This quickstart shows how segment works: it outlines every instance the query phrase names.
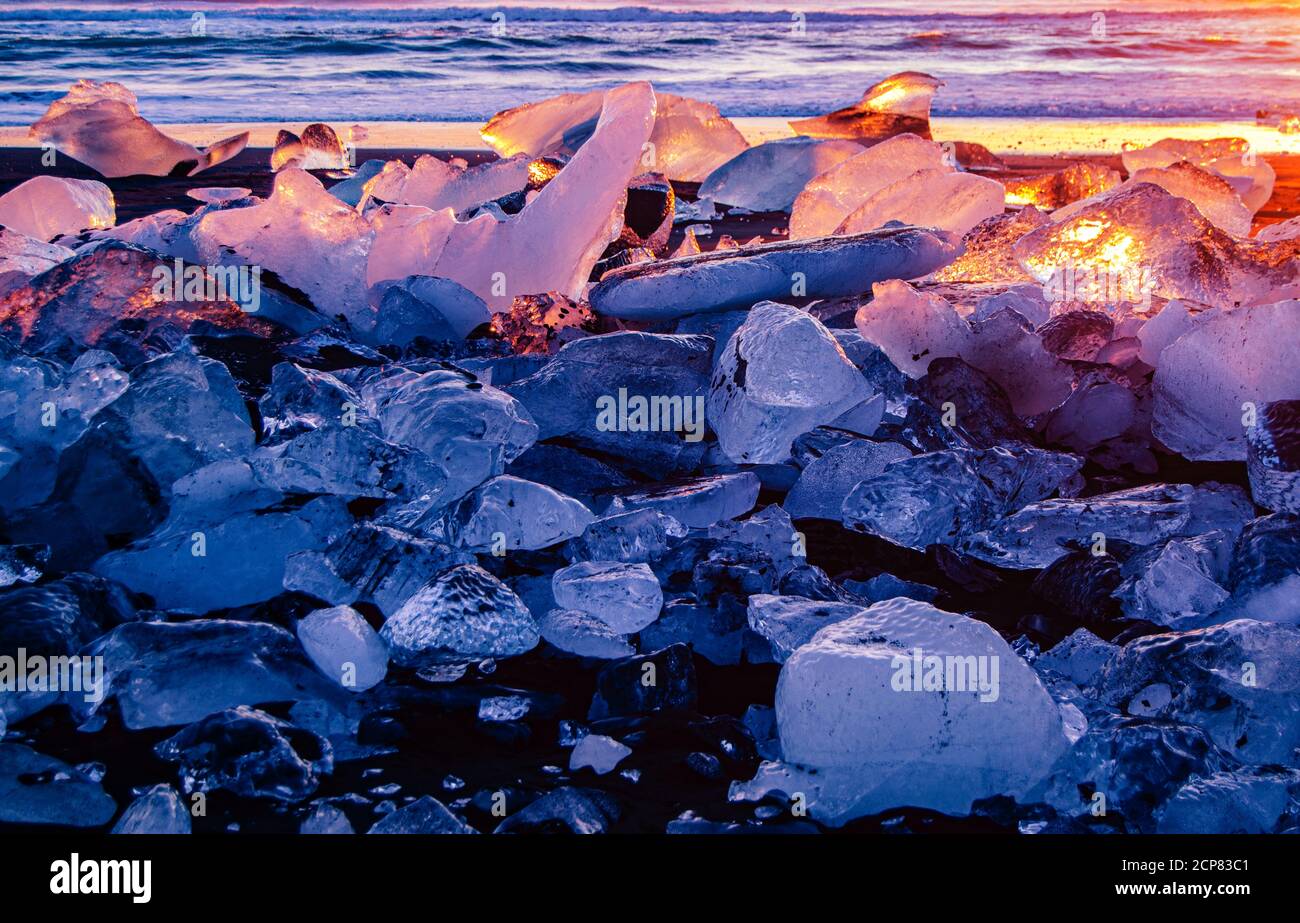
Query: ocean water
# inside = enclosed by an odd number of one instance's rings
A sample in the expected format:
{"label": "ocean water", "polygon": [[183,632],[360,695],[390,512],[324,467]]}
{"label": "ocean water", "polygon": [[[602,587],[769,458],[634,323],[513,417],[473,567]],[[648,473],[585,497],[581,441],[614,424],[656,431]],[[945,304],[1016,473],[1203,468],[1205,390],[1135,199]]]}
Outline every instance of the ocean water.
{"label": "ocean water", "polygon": [[741,13],[719,8],[721,0],[687,0],[688,10],[519,7],[351,6],[296,7],[213,4],[181,9],[135,4],[50,6],[25,0],[8,0],[0,10],[0,125],[29,124],[77,78],[116,79],[138,94],[143,115],[157,122],[356,120],[479,120],[524,101],[646,78],[662,89],[712,100],[731,116],[808,115],[848,104],[879,78],[900,70],[924,70],[947,81],[935,101],[936,115],[972,116],[1249,119],[1261,108],[1300,110],[1300,10],[1246,3],[1186,4],[1191,10],[1159,11],[1151,3],[1123,4],[1121,9],[1088,11],[1085,4],[1029,0],[1000,11],[996,3],[952,0],[938,12],[907,0],[885,0],[869,12],[846,12],[847,1],[804,5],[758,0]]}

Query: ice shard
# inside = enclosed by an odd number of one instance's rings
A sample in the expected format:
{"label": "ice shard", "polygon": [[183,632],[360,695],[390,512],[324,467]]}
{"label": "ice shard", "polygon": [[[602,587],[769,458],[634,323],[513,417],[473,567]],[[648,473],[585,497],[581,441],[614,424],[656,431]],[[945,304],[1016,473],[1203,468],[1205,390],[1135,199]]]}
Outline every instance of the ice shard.
{"label": "ice shard", "polygon": [[485,212],[464,223],[456,222],[449,212],[436,212],[411,206],[390,206],[387,217],[377,222],[372,259],[366,279],[370,283],[413,274],[437,275],[455,280],[483,299],[493,311],[507,311],[516,296],[558,292],[577,300],[596,261],[621,230],[628,181],[640,171],[643,148],[649,138],[655,114],[655,98],[649,83],[633,83],[608,91],[595,132],[572,159],[519,213],[500,220]]}
{"label": "ice shard", "polygon": [[1252,213],[1259,211],[1271,197],[1276,177],[1273,167],[1255,152],[1250,142],[1242,138],[1219,138],[1210,140],[1190,141],[1168,138],[1144,148],[1124,151],[1122,157],[1124,167],[1131,175],[1145,168],[1163,168],[1182,160],[1216,173],[1223,177],[1241,197]]}
{"label": "ice shard", "polygon": [[908,227],[891,227],[849,236],[771,243],[738,250],[714,252],[629,266],[607,274],[590,292],[591,307],[599,314],[634,320],[669,319],[697,313],[744,310],[761,301],[789,299],[794,294],[815,298],[837,298],[861,294],[883,279],[915,279],[943,266],[961,252],[957,235]]}
{"label": "ice shard", "polygon": [[1185,161],[1178,161],[1165,168],[1148,167],[1137,170],[1122,184],[1086,199],[1074,202],[1053,212],[1052,221],[1059,222],[1097,203],[1112,191],[1119,192],[1145,182],[1157,185],[1174,195],[1190,200],[1202,215],[1221,230],[1240,238],[1250,237],[1253,214],[1230,184],[1220,176]]}
{"label": "ice shard", "polygon": [[1039,337],[1016,311],[1004,309],[983,320],[968,324],[944,298],[915,290],[903,281],[880,283],[873,287],[873,298],[858,310],[854,322],[864,338],[881,347],[897,367],[913,378],[920,378],[935,358],[957,356],[995,381],[1011,400],[1016,413],[1026,417],[1052,409],[1069,397],[1074,377],[1070,367],[1047,351]]}
{"label": "ice shard", "polygon": [[997,181],[969,173],[959,173],[941,168],[920,170],[874,192],[845,218],[835,230],[835,234],[854,234],[879,228],[891,221],[965,234],[981,222],[1003,212],[1005,188]]}
{"label": "ice shard", "polygon": [[909,133],[895,136],[841,162],[810,180],[793,202],[789,226],[791,239],[826,236],[835,232],[845,219],[875,193],[921,170],[949,170],[943,147]]}
{"label": "ice shard", "polygon": [[1167,298],[1184,298],[1215,305],[1251,304],[1277,300],[1277,290],[1300,284],[1300,240],[1265,242],[1236,239],[1215,226],[1190,202],[1150,183],[1142,183],[1108,195],[1057,223],[1032,231],[1015,243],[1012,250],[1024,269],[1041,282],[1059,284],[1060,277],[1100,280],[1116,294],[1114,300],[1138,304],[1151,294]]}
{"label": "ice shard", "polygon": [[449,208],[458,213],[470,208],[525,189],[530,179],[530,157],[524,154],[473,166],[448,161],[426,154],[419,157],[410,169],[400,160],[390,161],[376,177],[366,184],[366,191],[379,201],[422,206],[436,210]]}
{"label": "ice shard", "polygon": [[1196,323],[1160,353],[1153,385],[1154,398],[1152,432],[1165,446],[1192,460],[1244,460],[1247,456],[1247,436],[1266,402],[1291,399],[1300,393],[1300,368],[1295,361],[1295,327],[1300,311],[1300,300],[1221,312]]}
{"label": "ice shard", "polygon": [[1263,404],[1258,408],[1255,424],[1247,430],[1247,463],[1252,496],[1258,505],[1273,511],[1300,515],[1300,400],[1282,400]]}
{"label": "ice shard", "polygon": [[1117,171],[1101,165],[1079,162],[1058,172],[1004,181],[1007,205],[1012,206],[1032,205],[1042,209],[1058,209],[1075,202],[1105,193],[1120,183],[1120,175]]}
{"label": "ice shard", "polygon": [[[744,150],[748,145],[738,130],[711,103],[666,93],[656,93],[658,108],[654,127],[645,154],[645,167],[662,173],[670,179],[688,182],[700,182],[712,171]],[[485,141],[505,158],[523,153],[532,156],[575,153],[593,132],[602,104],[601,90],[578,94],[565,94],[500,112],[485,125],[481,133]]]}
{"label": "ice shard", "polygon": [[745,150],[710,173],[699,186],[699,196],[716,202],[757,211],[789,211],[797,197],[809,181],[840,163],[862,152],[863,147],[855,142],[842,140],[820,140],[809,138],[790,138],[771,141]]}
{"label": "ice shard", "polygon": [[1012,252],[1012,245],[1031,231],[1050,223],[1049,216],[1031,204],[1022,208],[989,217],[969,230],[962,239],[963,252],[957,259],[934,274],[931,279],[940,282],[1000,282],[1011,283],[1034,282],[1034,277],[1021,266]]}
{"label": "ice shard", "polygon": [[871,387],[826,328],[810,314],[782,304],[763,302],[753,307],[745,323],[729,339],[713,374],[707,406],[708,418],[724,453],[736,463],[779,463],[788,459],[793,439],[818,425],[829,423],[873,394]]}
{"label": "ice shard", "polygon": [[313,123],[306,126],[301,137],[284,129],[279,131],[270,158],[271,170],[278,171],[290,166],[305,170],[338,170],[348,167],[348,159],[342,143],[332,128],[324,123]]}
{"label": "ice shard", "polygon": [[931,137],[929,120],[931,104],[934,95],[943,82],[927,74],[910,71],[892,75],[871,86],[856,104],[821,116],[789,122],[796,134],[819,138],[843,138],[878,141],[900,133],[911,133],[926,139]]}
{"label": "ice shard", "polygon": [[0,196],[0,226],[39,241],[49,241],[61,235],[74,235],[85,230],[96,230],[111,228],[116,223],[115,202],[112,191],[101,182],[41,175],[27,180]]}
{"label": "ice shard", "polygon": [[58,150],[109,178],[137,175],[168,176],[191,176],[238,155],[246,146],[249,135],[245,132],[217,142],[206,148],[198,148],[165,135],[138,113],[136,96],[119,83],[81,80],[72,85],[67,95],[52,103],[42,117],[31,126],[30,135],[39,141],[53,143]]}
{"label": "ice shard", "polygon": [[375,233],[367,220],[325,190],[320,181],[301,169],[287,167],[277,174],[271,198],[251,207],[216,210],[206,213],[191,235],[201,260],[211,265],[255,265],[275,273],[289,285],[305,293],[317,310],[332,318],[343,318],[361,335],[372,333],[376,320],[366,297],[365,265]]}
{"label": "ice shard", "polygon": [[65,247],[47,243],[0,225],[0,297],[34,277],[73,256],[73,251]]}

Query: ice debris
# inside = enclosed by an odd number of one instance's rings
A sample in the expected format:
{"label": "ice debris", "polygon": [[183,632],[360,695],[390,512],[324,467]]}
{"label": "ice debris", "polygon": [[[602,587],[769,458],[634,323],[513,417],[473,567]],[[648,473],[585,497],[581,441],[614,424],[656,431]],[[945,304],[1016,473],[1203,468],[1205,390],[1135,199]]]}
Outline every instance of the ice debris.
{"label": "ice debris", "polygon": [[136,96],[119,83],[80,80],[73,84],[66,95],[52,103],[41,118],[31,126],[30,133],[37,140],[54,144],[57,149],[109,178],[137,175],[167,176],[190,176],[237,156],[248,142],[249,134],[245,132],[217,142],[206,148],[198,148],[165,135],[138,113]]}

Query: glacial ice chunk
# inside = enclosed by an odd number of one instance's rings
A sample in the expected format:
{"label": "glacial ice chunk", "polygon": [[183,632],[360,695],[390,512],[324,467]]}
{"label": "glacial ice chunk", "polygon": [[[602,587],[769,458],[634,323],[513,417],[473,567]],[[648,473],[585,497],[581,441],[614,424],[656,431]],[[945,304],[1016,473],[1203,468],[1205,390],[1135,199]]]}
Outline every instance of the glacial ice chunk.
{"label": "glacial ice chunk", "polygon": [[52,142],[58,150],[110,178],[137,175],[168,176],[191,176],[234,157],[246,146],[250,134],[245,132],[217,142],[206,148],[198,148],[165,135],[138,113],[136,96],[120,83],[80,80],[73,84],[66,95],[52,103],[41,118],[31,126],[30,134],[39,141]]}
{"label": "glacial ice chunk", "polygon": [[687,529],[674,518],[653,509],[643,509],[601,517],[590,524],[582,535],[571,540],[566,549],[566,554],[572,562],[598,560],[631,563],[649,563],[664,555],[674,542],[687,536]]}
{"label": "glacial ice chunk", "polygon": [[965,543],[964,550],[978,558],[1007,568],[1028,569],[1044,568],[1069,552],[1071,545],[1084,548],[1098,547],[1098,535],[1108,542],[1116,539],[1136,545],[1151,545],[1178,535],[1197,535],[1220,528],[1236,534],[1253,515],[1253,506],[1240,488],[1210,483],[1199,486],[1180,484],[1155,484],[1083,498],[1048,499],[1028,504]]}
{"label": "glacial ice chunk", "polygon": [[590,768],[598,775],[604,775],[614,770],[621,761],[632,753],[631,748],[608,736],[596,734],[587,734],[579,741],[570,754],[569,771],[575,772],[583,768]]}
{"label": "glacial ice chunk", "polygon": [[323,551],[304,551],[293,554],[285,561],[284,589],[306,593],[337,606],[347,606],[360,602],[375,605],[386,617],[391,616],[433,576],[450,567],[474,562],[470,554],[380,523],[362,522],[355,525]]}
{"label": "glacial ice chunk", "polygon": [[1006,201],[1008,206],[1031,205],[1043,209],[1059,209],[1072,203],[1105,193],[1120,183],[1120,174],[1111,168],[1086,162],[1080,162],[1054,173],[1005,181]]}
{"label": "glacial ice chunk", "polygon": [[811,179],[793,202],[789,226],[790,239],[821,237],[833,234],[844,220],[875,193],[922,170],[950,170],[942,146],[909,133],[895,136],[841,162]]}
{"label": "glacial ice chunk", "polygon": [[94,565],[95,572],[120,582],[138,592],[149,594],[160,608],[183,609],[201,613],[269,600],[282,592],[287,556],[299,551],[324,548],[332,537],[352,521],[342,500],[324,496],[295,509],[242,512],[213,523],[175,517],[131,545],[103,556]]}
{"label": "glacial ice chunk", "polygon": [[760,490],[760,480],[753,472],[743,471],[739,473],[711,475],[627,491],[616,495],[606,513],[611,514],[643,509],[656,510],[677,520],[688,528],[705,528],[722,521],[736,518],[753,509]]}
{"label": "glacial ice chunk", "polygon": [[1230,596],[1224,585],[1228,583],[1228,559],[1232,542],[1231,534],[1214,532],[1202,536],[1173,538],[1157,548],[1146,549],[1131,557],[1120,567],[1125,580],[1113,594],[1122,601],[1126,616],[1173,629],[1203,627],[1203,619],[1218,611]]}
{"label": "glacial ice chunk", "polygon": [[1300,515],[1300,400],[1283,400],[1266,403],[1259,407],[1255,425],[1247,429],[1247,464],[1252,496],[1257,505],[1273,511]]}
{"label": "glacial ice chunk", "polygon": [[1194,204],[1152,183],[1141,183],[1105,196],[1057,222],[1030,232],[1013,244],[1012,251],[1024,269],[1042,283],[1069,272],[1075,278],[1107,279],[1126,302],[1143,303],[1149,295],[1187,299],[1211,305],[1255,304],[1277,299],[1276,290],[1300,284],[1300,240],[1265,242],[1235,239],[1202,216]]}
{"label": "glacial ice chunk", "polygon": [[974,800],[997,795],[1019,796],[1041,779],[1068,746],[1059,709],[1032,670],[989,625],[916,601],[898,598],[876,604],[860,614],[822,629],[784,663],[776,690],[776,713],[784,760],[817,773],[806,792],[812,817],[836,826],[858,817],[905,805],[965,815]]}
{"label": "glacial ice chunk", "polygon": [[477,328],[492,320],[486,305],[477,295],[450,279],[418,275],[399,280],[387,280],[372,287],[370,294],[376,305],[377,320],[373,336],[375,343],[407,346],[418,336],[433,340],[462,340]]}
{"label": "glacial ice chunk", "polygon": [[435,210],[450,208],[456,213],[525,189],[530,179],[529,156],[524,154],[472,166],[450,162],[427,154],[420,156],[409,169],[401,160],[393,160],[366,186],[369,194],[384,202],[422,206]]}
{"label": "glacial ice chunk", "polygon": [[857,104],[821,116],[789,122],[796,134],[819,138],[849,138],[876,141],[901,133],[913,133],[925,139],[931,138],[929,121],[931,104],[934,94],[943,82],[927,74],[910,71],[894,74],[869,87]]}
{"label": "glacial ice chunk", "polygon": [[271,170],[278,171],[290,166],[303,170],[340,170],[348,167],[348,159],[343,145],[335,131],[328,125],[321,123],[310,123],[304,130],[301,136],[286,130],[279,130],[270,159]]}
{"label": "glacial ice chunk", "polygon": [[841,515],[846,528],[875,535],[901,546],[921,551],[933,544],[951,545],[992,524],[998,516],[1057,492],[1083,465],[1078,457],[1034,449],[1011,450],[998,447],[982,451],[960,450],[938,451],[905,458],[887,465],[880,473],[862,480],[845,498]]}
{"label": "glacial ice chunk", "polygon": [[745,150],[715,169],[700,185],[698,195],[716,202],[762,212],[789,211],[800,193],[809,181],[849,158],[861,153],[864,147],[851,141],[839,140],[826,141],[803,137],[770,141]]}
{"label": "glacial ice chunk", "polygon": [[1300,773],[1262,770],[1258,771],[1221,771],[1207,778],[1193,777],[1165,803],[1157,816],[1156,833],[1214,835],[1273,833],[1286,815],[1296,792],[1300,790]]}
{"label": "glacial ice chunk", "polygon": [[1291,514],[1274,514],[1256,519],[1245,525],[1235,547],[1226,583],[1232,590],[1232,599],[1215,616],[1220,622],[1231,618],[1246,618],[1300,625],[1300,519]]}
{"label": "glacial ice chunk", "polygon": [[924,375],[932,359],[957,356],[1001,386],[1019,415],[1030,416],[1055,408],[1069,396],[1073,383],[1072,369],[1047,351],[1026,320],[1012,310],[1005,309],[972,324],[962,319],[950,303],[937,295],[919,292],[902,280],[873,285],[873,298],[857,310],[854,324],[865,339],[881,347],[896,367],[915,379]]}
{"label": "glacial ice chunk", "polygon": [[534,374],[505,386],[505,390],[524,406],[539,427],[538,439],[566,437],[580,446],[625,460],[632,467],[659,477],[698,467],[706,425],[705,398],[711,364],[712,342],[706,337],[623,331],[578,339],[564,345],[552,360]]}
{"label": "glacial ice chunk", "polygon": [[275,272],[284,282],[305,293],[320,313],[345,320],[361,335],[372,333],[376,320],[367,302],[365,267],[375,233],[367,219],[327,192],[318,179],[296,167],[287,167],[276,175],[271,198],[254,206],[208,211],[190,235],[202,262],[212,265],[244,264]]}
{"label": "glacial ice chunk", "polygon": [[163,783],[151,787],[132,802],[123,813],[112,829],[113,834],[189,834],[193,831],[190,811],[174,788]]}
{"label": "glacial ice chunk", "polygon": [[554,596],[559,607],[585,612],[599,619],[617,634],[631,634],[640,631],[658,618],[663,605],[663,594],[658,579],[647,564],[592,561],[578,563],[556,571],[551,579]]}
{"label": "glacial ice chunk", "polygon": [[[645,165],[664,174],[668,179],[688,182],[700,182],[714,169],[746,149],[747,143],[739,131],[711,103],[666,93],[656,93],[658,104],[654,127],[649,139],[654,161]],[[504,157],[524,153],[535,157],[548,154],[573,154],[589,137],[599,116],[603,94],[599,90],[580,94],[565,94],[503,111],[494,116],[481,131],[484,140]]]}
{"label": "glacial ice chunk", "polygon": [[1262,406],[1271,401],[1290,399],[1300,394],[1300,368],[1294,360],[1295,324],[1300,312],[1300,300],[1245,307],[1195,320],[1190,328],[1162,351],[1153,383],[1152,434],[1170,449],[1192,460],[1244,460],[1247,456],[1247,435]]}
{"label": "glacial ice chunk", "polygon": [[350,691],[362,692],[380,683],[387,673],[387,650],[379,637],[361,615],[349,606],[337,606],[332,608],[315,610],[297,624],[296,633],[306,653],[322,674]]}
{"label": "glacial ice chunk", "polygon": [[796,650],[809,642],[822,628],[860,615],[867,611],[866,607],[847,603],[809,599],[796,596],[784,596],[758,594],[748,597],[747,622],[751,629],[770,643],[774,661],[785,663]]}
{"label": "glacial ice chunk", "polygon": [[594,519],[592,513],[580,502],[545,485],[507,475],[491,478],[448,511],[448,538],[453,545],[481,552],[499,553],[509,549],[536,550],[549,547],[581,535]]}
{"label": "glacial ice chunk", "polygon": [[[1221,177],[1184,161],[1179,161],[1164,168],[1149,167],[1138,170],[1112,191],[1122,191],[1144,182],[1159,186],[1172,194],[1191,201],[1202,215],[1218,228],[1234,236],[1242,238],[1249,237],[1253,215],[1230,184]],[[1057,223],[1097,203],[1113,190],[1106,190],[1099,195],[1071,204],[1052,213],[1052,220]]]}
{"label": "glacial ice chunk", "polygon": [[1220,138],[1211,140],[1189,141],[1174,139],[1164,139],[1145,148],[1122,152],[1123,165],[1130,175],[1147,168],[1164,168],[1182,160],[1217,173],[1230,183],[1253,213],[1259,210],[1271,197],[1276,174],[1270,164],[1254,152],[1250,143],[1243,138]]}
{"label": "glacial ice chunk", "polygon": [[1101,671],[1119,649],[1118,645],[1104,641],[1086,629],[1081,627],[1049,649],[1034,661],[1034,669],[1041,671],[1049,670],[1063,675],[1079,687],[1091,685],[1099,675]]}
{"label": "glacial ice chunk", "polygon": [[61,235],[74,235],[85,230],[110,229],[116,222],[115,200],[112,191],[105,185],[97,181],[40,175],[27,180],[0,196],[0,225],[38,241],[49,241]]}
{"label": "glacial ice chunk", "polygon": [[[1132,714],[1150,711],[1152,717],[1192,724],[1204,730],[1222,750],[1246,763],[1297,766],[1300,760],[1300,675],[1293,667],[1300,652],[1300,630],[1294,626],[1242,619],[1214,627],[1189,632],[1152,635],[1130,642],[1109,662],[1097,686],[1103,700]],[[1143,693],[1154,684],[1163,684],[1170,694],[1155,701]]]}
{"label": "glacial ice chunk", "polygon": [[973,174],[953,172],[949,169],[923,169],[876,190],[845,218],[833,232],[838,235],[855,234],[881,227],[890,221],[965,234],[981,222],[1004,212],[1005,189],[1000,182]]}
{"label": "glacial ice chunk", "polygon": [[1012,245],[1029,232],[1050,223],[1050,218],[1034,206],[1028,205],[1017,210],[1005,212],[986,219],[967,232],[962,241],[963,253],[954,261],[937,271],[932,278],[939,282],[1001,282],[1012,283],[1033,282],[1034,278],[1017,261],[1012,251]]}
{"label": "glacial ice chunk", "polygon": [[515,296],[557,292],[576,300],[581,296],[596,261],[621,231],[628,183],[641,169],[640,159],[653,127],[656,102],[649,83],[632,83],[607,91],[595,132],[565,167],[516,214],[501,220],[484,212],[464,223],[456,222],[449,211],[435,212],[412,206],[388,206],[376,216],[375,254],[366,277],[369,283],[416,274],[437,275],[455,280],[482,298],[495,313],[508,310]]}
{"label": "glacial ice chunk", "polygon": [[81,827],[95,827],[108,823],[116,811],[116,804],[99,783],[58,759],[38,752],[21,743],[0,743],[0,822],[17,824],[58,825]]}
{"label": "glacial ice chunk", "polygon": [[609,626],[605,621],[589,612],[573,609],[553,609],[537,620],[542,639],[558,649],[577,656],[604,659],[619,659],[634,655],[635,650],[628,640]]}
{"label": "glacial ice chunk", "polygon": [[415,801],[387,814],[375,823],[366,833],[371,834],[406,835],[457,835],[476,834],[476,830],[468,825],[439,801],[431,796],[425,795]]}
{"label": "glacial ice chunk", "polygon": [[0,225],[0,298],[12,289],[73,256],[73,251],[65,247],[46,243]]}
{"label": "glacial ice chunk", "polygon": [[105,699],[84,705],[78,697],[68,701],[80,718],[95,715],[102,701],[116,699],[124,726],[131,730],[187,724],[233,706],[316,699],[337,703],[341,696],[337,685],[322,678],[303,654],[301,647],[291,634],[278,626],[256,622],[209,619],[186,622],[127,622],[93,642],[83,653],[104,658]]}
{"label": "glacial ice chunk", "polygon": [[781,463],[789,457],[792,440],[818,425],[829,423],[851,408],[872,397],[872,388],[827,329],[813,315],[785,305],[767,301],[752,308],[745,322],[730,338],[718,361],[711,385],[706,410],[723,452],[736,463]]}
{"label": "glacial ice chunk", "polygon": [[404,371],[364,385],[362,397],[372,405],[386,440],[414,447],[439,463],[448,477],[440,502],[447,504],[505,469],[537,439],[538,429],[525,408],[509,394],[481,383],[469,374],[450,370],[435,370],[420,374]]}
{"label": "glacial ice chunk", "polygon": [[395,661],[404,666],[424,666],[448,663],[473,663],[489,658],[504,658],[523,654],[537,645],[540,639],[537,627],[526,606],[505,584],[475,565],[464,565],[447,570],[429,582],[384,623],[380,633]]}
{"label": "glacial ice chunk", "polygon": [[832,447],[805,467],[781,505],[794,518],[815,518],[838,520],[845,500],[858,483],[881,472],[891,463],[910,457],[911,453],[906,447],[893,443],[854,439]]}
{"label": "glacial ice chunk", "polygon": [[797,283],[806,297],[822,299],[855,296],[869,290],[873,284],[892,279],[915,279],[950,263],[962,250],[956,235],[917,228],[891,227],[854,235],[798,241],[780,241],[741,249],[717,251],[627,266],[607,273],[590,292],[591,308],[601,315],[636,320],[672,319],[698,313],[748,309],[760,301],[789,298]]}

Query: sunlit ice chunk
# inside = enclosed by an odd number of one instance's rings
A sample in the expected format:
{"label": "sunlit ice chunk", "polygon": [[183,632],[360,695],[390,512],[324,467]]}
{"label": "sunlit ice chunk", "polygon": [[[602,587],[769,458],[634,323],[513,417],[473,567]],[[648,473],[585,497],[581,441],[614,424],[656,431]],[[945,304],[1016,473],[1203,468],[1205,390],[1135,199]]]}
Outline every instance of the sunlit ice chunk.
{"label": "sunlit ice chunk", "polygon": [[191,235],[201,261],[219,266],[233,262],[259,266],[272,272],[289,285],[304,292],[323,315],[344,319],[362,335],[373,329],[375,321],[366,298],[365,269],[375,232],[369,221],[326,191],[320,181],[299,168],[287,167],[276,176],[271,198],[255,206],[212,211],[205,215]]}
{"label": "sunlit ice chunk", "polygon": [[423,206],[436,210],[449,208],[458,213],[466,209],[524,189],[529,179],[529,156],[521,154],[509,158],[469,167],[460,162],[447,162],[431,155],[421,155],[410,169],[400,160],[390,161],[378,175],[365,186],[366,192],[380,201]]}
{"label": "sunlit ice chunk", "polygon": [[[656,94],[658,106],[654,128],[643,156],[643,169],[662,173],[669,179],[699,183],[712,171],[747,148],[747,142],[731,122],[711,103],[671,94]],[[574,153],[592,135],[603,105],[603,91],[577,94],[565,94],[500,112],[480,132],[485,141],[500,154],[506,157],[523,153],[533,156]]]}
{"label": "sunlit ice chunk", "polygon": [[1296,324],[1300,314],[1300,300],[1216,313],[1198,321],[1194,319],[1189,329],[1161,351],[1153,385],[1154,402],[1152,432],[1164,445],[1192,460],[1246,460],[1247,440],[1251,427],[1256,426],[1259,411],[1267,402],[1294,398],[1300,391],[1300,369],[1295,362]]}
{"label": "sunlit ice chunk", "polygon": [[790,239],[829,235],[854,211],[875,193],[920,170],[950,170],[941,146],[906,132],[886,140],[840,163],[809,181],[794,202],[790,222]]}
{"label": "sunlit ice chunk", "polygon": [[854,322],[861,336],[880,347],[896,367],[914,379],[923,376],[934,358],[956,356],[994,380],[1008,395],[1017,414],[1028,416],[1048,411],[1069,397],[1073,376],[1069,367],[1048,352],[1025,318],[1006,308],[972,324],[963,319],[946,299],[936,295],[920,293],[904,282],[896,280],[873,285],[873,298],[858,310]]}
{"label": "sunlit ice chunk", "polygon": [[1058,208],[1106,192],[1120,183],[1120,173],[1105,166],[1084,162],[1072,165],[1058,172],[1006,181],[1006,201],[1008,205],[1032,205],[1042,208]]}
{"label": "sunlit ice chunk", "polygon": [[656,102],[651,85],[640,81],[609,90],[595,132],[570,161],[519,213],[502,220],[484,213],[466,222],[456,222],[451,211],[403,211],[401,206],[390,206],[378,229],[367,278],[370,283],[417,274],[451,278],[482,298],[494,312],[507,312],[516,296],[552,292],[578,299],[598,257],[621,230],[628,181],[642,168],[640,159],[654,124]]}
{"label": "sunlit ice chunk", "polygon": [[1272,167],[1254,151],[1249,142],[1241,138],[1219,138],[1210,140],[1192,141],[1173,139],[1164,139],[1149,147],[1125,152],[1121,155],[1124,167],[1131,175],[1141,169],[1166,167],[1179,161],[1186,161],[1217,173],[1230,183],[1253,213],[1259,210],[1271,197],[1276,175]]}
{"label": "sunlit ice chunk", "polygon": [[40,241],[48,241],[62,234],[75,234],[84,230],[98,230],[112,227],[116,220],[114,195],[108,187],[96,181],[71,179],[42,175],[29,179],[0,197],[0,225]]}
{"label": "sunlit ice chunk", "polygon": [[305,128],[301,137],[284,129],[278,132],[275,145],[270,160],[272,169],[278,171],[288,166],[292,166],[305,170],[333,170],[347,168],[348,158],[344,146],[332,128],[322,123],[312,123]]}
{"label": "sunlit ice chunk", "polygon": [[796,198],[810,180],[845,160],[862,152],[862,145],[846,140],[819,140],[808,138],[789,138],[768,142],[745,150],[710,173],[700,186],[699,197],[756,211],[789,211]]}
{"label": "sunlit ice chunk", "polygon": [[874,229],[894,220],[906,223],[964,234],[986,219],[1002,213],[1004,208],[1005,190],[1000,182],[968,173],[958,173],[945,169],[925,169],[913,173],[898,181],[876,191],[843,220],[836,230],[835,234],[852,234]]}
{"label": "sunlit ice chunk", "polygon": [[107,177],[138,175],[169,176],[190,176],[237,156],[246,145],[249,135],[245,132],[202,149],[167,136],[138,114],[136,96],[121,83],[80,80],[72,86],[66,95],[52,103],[43,116],[31,126],[30,135],[37,140],[54,144],[57,149]]}
{"label": "sunlit ice chunk", "polygon": [[1224,306],[1273,302],[1300,283],[1300,240],[1264,242],[1236,239],[1213,225],[1190,202],[1151,183],[1140,183],[1088,205],[1062,221],[1034,230],[1015,243],[1012,250],[1022,267],[1040,282],[1077,287],[1100,284],[1118,288],[1123,300],[1145,302],[1153,295]]}
{"label": "sunlit ice chunk", "polygon": [[65,247],[46,243],[0,225],[0,297],[8,291],[73,256],[73,251]]}
{"label": "sunlit ice chunk", "polygon": [[[1140,183],[1152,183],[1175,195],[1192,202],[1200,213],[1221,230],[1238,237],[1249,237],[1252,221],[1252,211],[1244,204],[1232,185],[1219,175],[1185,161],[1180,161],[1164,168],[1147,167],[1137,170],[1128,180],[1114,191],[1126,190]],[[1095,204],[1108,193],[1103,193],[1061,208],[1051,214],[1053,221],[1059,222]]]}
{"label": "sunlit ice chunk", "polygon": [[881,139],[907,131],[927,139],[931,138],[929,120],[932,98],[943,82],[927,74],[909,71],[891,75],[870,87],[858,103],[822,116],[789,122],[796,134],[820,138]]}

